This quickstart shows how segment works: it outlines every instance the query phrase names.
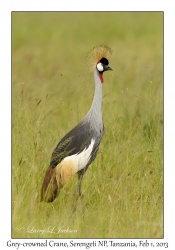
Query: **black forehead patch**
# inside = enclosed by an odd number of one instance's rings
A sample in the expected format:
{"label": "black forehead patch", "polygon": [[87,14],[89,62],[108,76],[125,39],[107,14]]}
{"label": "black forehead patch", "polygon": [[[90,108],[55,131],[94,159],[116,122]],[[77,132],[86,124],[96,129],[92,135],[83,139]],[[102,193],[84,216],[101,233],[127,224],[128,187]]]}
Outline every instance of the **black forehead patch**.
{"label": "black forehead patch", "polygon": [[103,58],[99,61],[103,64],[108,65],[109,63],[107,59],[105,58]]}

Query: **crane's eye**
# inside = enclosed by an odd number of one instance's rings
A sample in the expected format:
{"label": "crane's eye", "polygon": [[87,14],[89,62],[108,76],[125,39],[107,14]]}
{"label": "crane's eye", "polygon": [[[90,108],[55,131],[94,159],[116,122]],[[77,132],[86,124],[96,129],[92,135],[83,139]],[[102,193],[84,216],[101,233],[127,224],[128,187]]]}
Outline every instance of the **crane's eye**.
{"label": "crane's eye", "polygon": [[97,64],[97,69],[99,72],[103,72],[104,70],[103,64],[100,62],[98,63]]}

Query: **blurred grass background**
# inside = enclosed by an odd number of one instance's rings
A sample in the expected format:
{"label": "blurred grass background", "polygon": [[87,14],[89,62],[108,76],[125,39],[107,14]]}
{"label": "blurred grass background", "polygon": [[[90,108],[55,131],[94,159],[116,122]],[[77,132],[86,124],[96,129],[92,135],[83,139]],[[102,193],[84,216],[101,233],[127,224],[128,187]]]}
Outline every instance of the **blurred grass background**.
{"label": "blurred grass background", "polygon": [[[17,238],[103,238],[163,238],[163,13],[159,12],[12,12],[12,19],[12,237]],[[104,75],[105,79],[103,86],[103,117],[105,128],[105,133],[97,157],[84,176],[82,188],[84,196],[85,210],[83,214],[80,200],[76,214],[71,213],[77,181],[77,176],[63,189],[59,197],[52,204],[46,204],[39,201],[40,190],[46,169],[49,164],[51,154],[57,143],[64,135],[83,118],[89,109],[92,101],[94,90],[94,83],[93,74],[89,74],[86,63],[86,56],[89,50],[99,44],[105,44],[112,48],[113,52],[109,62],[115,70]],[[46,230],[42,235],[40,230]],[[68,229],[67,233],[62,230]]]}

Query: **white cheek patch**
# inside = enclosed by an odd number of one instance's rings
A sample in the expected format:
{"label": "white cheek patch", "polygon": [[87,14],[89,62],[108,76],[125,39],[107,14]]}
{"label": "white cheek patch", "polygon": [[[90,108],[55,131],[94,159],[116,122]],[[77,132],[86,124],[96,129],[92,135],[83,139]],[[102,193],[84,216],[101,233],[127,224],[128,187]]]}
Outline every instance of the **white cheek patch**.
{"label": "white cheek patch", "polygon": [[97,68],[99,72],[103,72],[104,69],[102,63],[100,61],[97,65]]}

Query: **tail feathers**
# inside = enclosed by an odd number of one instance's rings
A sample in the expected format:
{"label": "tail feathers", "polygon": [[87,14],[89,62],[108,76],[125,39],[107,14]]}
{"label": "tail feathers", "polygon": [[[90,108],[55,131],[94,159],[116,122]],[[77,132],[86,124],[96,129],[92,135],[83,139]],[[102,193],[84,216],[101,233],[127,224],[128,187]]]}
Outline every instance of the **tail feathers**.
{"label": "tail feathers", "polygon": [[56,198],[59,193],[60,189],[58,186],[55,173],[55,167],[54,169],[49,167],[46,172],[44,180],[42,185],[41,192],[41,201],[49,202],[53,202],[55,198]]}
{"label": "tail feathers", "polygon": [[58,196],[60,191],[67,183],[72,177],[72,176],[76,174],[77,170],[72,161],[73,160],[65,160],[67,161],[63,161],[58,165],[54,168],[49,167],[46,172],[45,176],[41,190],[41,201],[49,202],[53,202],[56,197]]}

